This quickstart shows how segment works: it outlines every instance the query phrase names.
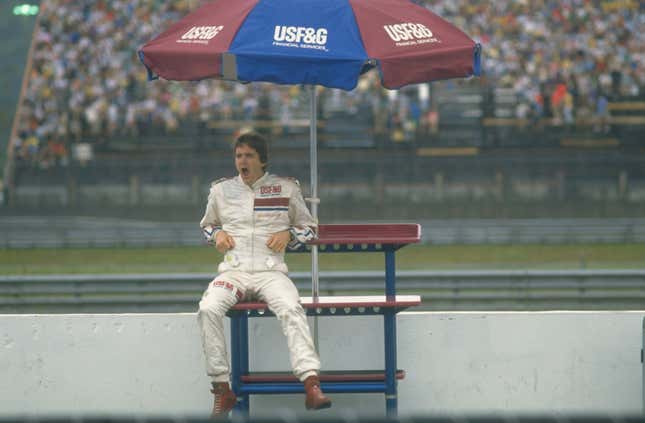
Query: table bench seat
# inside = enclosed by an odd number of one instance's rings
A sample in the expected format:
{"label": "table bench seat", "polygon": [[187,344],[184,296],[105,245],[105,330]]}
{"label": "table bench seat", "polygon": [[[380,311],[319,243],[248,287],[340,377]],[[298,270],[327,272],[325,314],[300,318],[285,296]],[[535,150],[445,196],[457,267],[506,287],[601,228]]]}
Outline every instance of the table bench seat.
{"label": "table bench seat", "polygon": [[[393,299],[382,295],[376,295],[374,296],[322,296],[315,300],[311,297],[301,297],[301,304],[308,315],[322,315],[329,316],[358,315],[362,314],[367,315],[380,314],[387,309],[392,309],[396,312],[402,311],[409,307],[417,306],[422,303],[419,295],[396,295]],[[266,315],[270,316],[274,315],[268,309],[267,304],[263,302],[241,302],[232,307],[229,315],[241,312],[245,312],[250,316],[257,317]]]}

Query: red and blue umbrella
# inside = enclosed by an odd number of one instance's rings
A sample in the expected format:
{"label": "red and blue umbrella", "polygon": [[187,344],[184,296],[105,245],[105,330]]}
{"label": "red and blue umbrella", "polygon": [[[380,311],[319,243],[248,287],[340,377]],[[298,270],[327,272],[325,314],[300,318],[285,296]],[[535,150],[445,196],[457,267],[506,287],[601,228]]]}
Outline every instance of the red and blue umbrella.
{"label": "red and blue umbrella", "polygon": [[[311,132],[311,214],[317,219],[318,190],[317,183],[316,116],[315,85],[350,90],[356,87],[360,75],[373,68],[379,71],[383,87],[394,89],[410,84],[479,75],[481,47],[459,29],[427,9],[407,0],[215,0],[206,4],[173,25],[139,50],[139,57],[146,66],[150,80],[159,77],[167,80],[192,81],[210,78],[247,82],[261,81],[282,84],[304,84],[310,86]],[[313,295],[317,297],[317,250],[312,248]]]}
{"label": "red and blue umbrella", "polygon": [[152,79],[157,76],[170,80],[197,80],[215,78],[248,82],[261,81],[283,84],[307,84],[350,90],[356,87],[359,75],[374,67],[378,68],[384,88],[394,89],[410,84],[479,75],[481,47],[459,29],[425,8],[406,0],[216,0],[206,4],[176,23],[140,49],[139,54]]}

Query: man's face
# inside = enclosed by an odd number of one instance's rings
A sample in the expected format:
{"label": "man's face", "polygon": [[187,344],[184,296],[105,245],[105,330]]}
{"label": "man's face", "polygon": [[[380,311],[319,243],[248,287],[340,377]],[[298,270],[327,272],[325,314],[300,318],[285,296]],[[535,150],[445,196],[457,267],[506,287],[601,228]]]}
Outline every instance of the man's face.
{"label": "man's face", "polygon": [[256,150],[245,144],[240,144],[235,150],[235,166],[241,177],[246,184],[250,186],[261,177],[264,175],[263,164],[260,160],[259,154]]}

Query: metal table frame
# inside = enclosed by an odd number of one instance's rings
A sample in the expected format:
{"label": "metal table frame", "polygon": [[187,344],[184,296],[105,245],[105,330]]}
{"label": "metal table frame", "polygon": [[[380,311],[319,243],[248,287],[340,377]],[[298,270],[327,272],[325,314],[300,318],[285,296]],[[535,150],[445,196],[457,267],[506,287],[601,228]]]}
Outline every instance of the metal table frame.
{"label": "metal table frame", "polygon": [[[386,417],[396,418],[398,411],[397,374],[396,314],[411,305],[416,305],[421,302],[419,297],[410,303],[402,302],[404,296],[396,296],[395,251],[408,244],[419,242],[421,234],[420,226],[416,224],[370,224],[368,225],[320,225],[319,230],[319,239],[313,243],[318,245],[321,252],[383,252],[385,257],[385,296],[378,301],[375,297],[367,297],[361,302],[360,297],[353,297],[356,301],[341,301],[332,308],[341,307],[343,312],[331,312],[332,307],[316,298],[308,302],[302,301],[308,316],[336,316],[367,315],[383,315],[385,373],[383,381],[358,381],[354,380],[330,382],[321,382],[321,388],[327,393],[385,393]],[[284,394],[305,392],[301,382],[243,382],[242,375],[249,375],[248,318],[253,317],[262,317],[272,315],[262,303],[239,303],[228,312],[231,319],[231,346],[232,388],[239,399],[233,413],[248,417],[250,410],[249,396],[253,394]],[[309,250],[310,246],[305,246],[298,251],[304,252]]]}

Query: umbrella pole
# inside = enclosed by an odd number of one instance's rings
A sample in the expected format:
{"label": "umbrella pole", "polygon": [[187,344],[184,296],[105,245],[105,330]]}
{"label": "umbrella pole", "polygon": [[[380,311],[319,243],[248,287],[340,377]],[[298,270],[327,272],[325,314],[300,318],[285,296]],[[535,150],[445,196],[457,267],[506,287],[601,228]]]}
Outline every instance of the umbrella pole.
{"label": "umbrella pole", "polygon": [[[318,179],[317,156],[317,108],[316,89],[315,85],[309,85],[310,99],[310,166],[311,196],[310,200],[311,204],[311,214],[315,221],[318,222],[318,206],[319,202],[318,193]],[[318,245],[313,245],[311,250],[312,266],[312,298],[317,302],[319,295],[319,278],[318,255]],[[318,318],[314,315],[314,322],[313,335],[315,348],[318,352]]]}

